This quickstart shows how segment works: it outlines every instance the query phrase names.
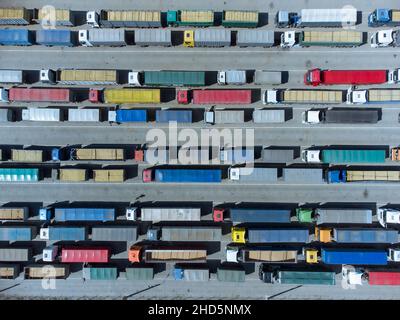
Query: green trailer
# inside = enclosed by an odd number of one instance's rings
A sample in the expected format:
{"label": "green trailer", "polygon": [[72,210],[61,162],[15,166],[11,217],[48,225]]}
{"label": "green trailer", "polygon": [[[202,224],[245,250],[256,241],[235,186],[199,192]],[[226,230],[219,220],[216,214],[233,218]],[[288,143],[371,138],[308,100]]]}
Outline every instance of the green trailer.
{"label": "green trailer", "polygon": [[250,28],[254,28],[258,26],[259,22],[259,15],[258,11],[240,11],[233,10],[229,11],[223,11],[222,24],[222,26],[227,27]]}
{"label": "green trailer", "polygon": [[206,86],[205,77],[205,71],[144,71],[144,85],[149,86]]}
{"label": "green trailer", "polygon": [[327,149],[322,151],[321,158],[321,162],[326,163],[380,163],[385,162],[386,154],[386,150],[345,150]]}
{"label": "green trailer", "polygon": [[0,168],[0,181],[13,182],[35,182],[39,180],[39,169],[33,168]]}
{"label": "green trailer", "polygon": [[227,282],[244,282],[245,280],[245,271],[240,269],[228,269],[218,268],[217,271],[217,277],[218,281]]}
{"label": "green trailer", "polygon": [[340,47],[353,47],[362,45],[365,42],[363,32],[357,31],[345,30],[340,31],[306,31],[300,32],[299,36],[299,40],[300,46],[306,47],[311,46],[317,46]]}
{"label": "green trailer", "polygon": [[214,12],[210,10],[169,10],[167,13],[167,22],[168,26],[186,26],[203,27],[214,26]]}
{"label": "green trailer", "polygon": [[274,282],[284,284],[290,284],[311,285],[335,285],[335,272],[319,271],[277,271],[274,275]]}
{"label": "green trailer", "polygon": [[92,280],[116,280],[118,275],[118,273],[117,268],[113,267],[90,267],[86,268],[83,268],[83,276],[85,279]]}
{"label": "green trailer", "polygon": [[152,280],[154,277],[154,269],[149,267],[143,267],[139,268],[126,268],[126,279],[129,280]]}
{"label": "green trailer", "polygon": [[299,222],[304,223],[312,223],[314,222],[313,213],[313,209],[296,208],[296,216]]}

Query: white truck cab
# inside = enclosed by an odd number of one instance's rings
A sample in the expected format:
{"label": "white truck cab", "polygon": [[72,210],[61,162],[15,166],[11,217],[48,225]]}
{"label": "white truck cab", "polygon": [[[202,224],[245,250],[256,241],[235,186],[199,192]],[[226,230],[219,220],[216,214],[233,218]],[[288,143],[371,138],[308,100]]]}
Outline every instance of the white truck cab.
{"label": "white truck cab", "polygon": [[371,35],[370,41],[371,47],[375,48],[378,47],[386,47],[390,46],[393,42],[394,41],[393,36],[393,29],[390,29],[386,30],[381,30],[376,32]]}
{"label": "white truck cab", "polygon": [[136,71],[132,71],[128,73],[128,84],[136,86],[141,86],[141,78],[140,76],[141,72]]}
{"label": "white truck cab", "polygon": [[227,262],[231,262],[238,263],[239,262],[237,257],[239,252],[239,248],[237,247],[228,247],[230,246],[226,247],[226,260]]}
{"label": "white truck cab", "polygon": [[269,90],[265,90],[262,95],[262,100],[263,104],[276,104],[278,103],[277,94],[278,96],[278,91],[273,89]]}
{"label": "white truck cab", "polygon": [[393,224],[400,224],[400,210],[381,208],[379,208],[377,212],[377,217],[379,222],[382,226],[386,228],[388,223]]}
{"label": "white truck cab", "polygon": [[230,167],[228,170],[228,175],[230,180],[234,180],[236,181],[240,180],[240,168],[234,168]]}
{"label": "white truck cab", "polygon": [[387,256],[389,261],[396,262],[400,262],[400,248],[389,248],[388,250],[388,254]]}
{"label": "white truck cab", "polygon": [[227,84],[226,75],[226,71],[219,71],[217,76],[217,80],[218,84],[222,84],[223,85]]}
{"label": "white truck cab", "polygon": [[41,69],[40,72],[40,81],[42,82],[55,84],[56,82],[56,73],[54,70],[48,69]]}
{"label": "white truck cab", "polygon": [[307,163],[321,163],[321,161],[320,157],[321,151],[319,150],[303,150],[301,154],[302,161],[306,162]]}
{"label": "white truck cab", "polygon": [[40,239],[43,240],[49,240],[49,228],[41,228],[40,231]]}
{"label": "white truck cab", "polygon": [[346,104],[363,104],[367,103],[368,99],[367,98],[367,90],[355,90],[352,88],[351,88],[347,90]]}
{"label": "white truck cab", "polygon": [[92,47],[93,45],[90,43],[89,38],[89,30],[79,30],[78,33],[78,41],[80,45],[88,47]]}
{"label": "white truck cab", "polygon": [[6,102],[10,101],[8,99],[8,91],[6,89],[2,88],[0,88],[0,102]]}
{"label": "white truck cab", "polygon": [[55,260],[57,256],[58,252],[58,246],[54,245],[50,246],[49,246],[43,249],[42,258],[43,261],[46,262],[51,262]]}
{"label": "white truck cab", "polygon": [[295,44],[295,31],[287,31],[281,34],[281,41],[280,46],[283,48],[289,48],[294,46]]}
{"label": "white truck cab", "polygon": [[388,76],[388,83],[390,84],[394,84],[400,82],[400,70],[398,67],[397,69],[389,71]]}
{"label": "white truck cab", "polygon": [[302,113],[302,123],[315,124],[321,123],[323,121],[322,118],[322,111],[320,110],[308,110]]}
{"label": "white truck cab", "polygon": [[136,207],[129,207],[131,208],[126,208],[126,219],[132,221],[133,221],[137,220],[138,210],[138,208]]}
{"label": "white truck cab", "polygon": [[86,23],[90,26],[97,28],[99,28],[100,27],[99,22],[99,14],[97,12],[93,11],[88,11],[86,14]]}
{"label": "white truck cab", "polygon": [[215,116],[214,111],[205,111],[204,114],[204,119],[205,123],[214,124],[215,122]]}
{"label": "white truck cab", "polygon": [[343,265],[342,268],[342,280],[348,285],[361,285],[367,280],[365,271],[361,268],[355,268],[354,266],[348,265]]}

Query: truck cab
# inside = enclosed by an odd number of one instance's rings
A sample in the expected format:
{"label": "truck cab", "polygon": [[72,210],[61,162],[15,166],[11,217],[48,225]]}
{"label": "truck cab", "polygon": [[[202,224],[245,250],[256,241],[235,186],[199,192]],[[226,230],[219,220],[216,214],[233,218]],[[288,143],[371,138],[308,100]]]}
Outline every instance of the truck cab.
{"label": "truck cab", "polygon": [[226,209],[220,208],[214,208],[213,211],[213,221],[216,222],[222,222],[224,221],[224,217],[226,212]]}
{"label": "truck cab", "polygon": [[142,72],[136,71],[132,71],[128,73],[128,84],[136,86],[142,86],[142,75],[141,77]]}
{"label": "truck cab", "polygon": [[135,221],[139,218],[138,217],[139,208],[135,207],[128,207],[130,208],[126,208],[125,213],[126,219],[130,221]]}
{"label": "truck cab", "polygon": [[40,228],[40,239],[43,240],[49,240],[49,229],[48,227],[46,228]]}
{"label": "truck cab", "polygon": [[379,208],[377,212],[377,216],[378,220],[382,227],[386,228],[388,223],[389,224],[400,224],[400,210],[381,208]]}
{"label": "truck cab", "polygon": [[301,223],[313,223],[315,222],[314,215],[314,210],[312,209],[301,208],[297,208],[296,210],[296,214],[297,220]]}
{"label": "truck cab", "polygon": [[398,68],[399,69],[392,70],[388,72],[388,83],[391,84],[398,84],[396,83],[400,82],[400,69]]}
{"label": "truck cab", "polygon": [[80,45],[88,47],[92,47],[93,45],[90,43],[89,38],[89,30],[79,30],[78,33],[78,41]]}
{"label": "truck cab", "polygon": [[309,70],[305,73],[304,78],[304,84],[308,85],[317,86],[320,84],[321,84],[321,73],[322,75],[321,69],[316,68],[316,69]]}
{"label": "truck cab", "polygon": [[215,115],[214,111],[208,110],[210,111],[205,111],[204,114],[204,119],[205,123],[211,124],[215,124]]}
{"label": "truck cab", "polygon": [[278,28],[283,28],[290,27],[296,25],[299,19],[298,13],[286,11],[281,10],[277,12],[275,19],[275,23]]}
{"label": "truck cab", "polygon": [[8,97],[8,90],[3,88],[0,88],[0,102],[9,102]]}
{"label": "truck cab", "polygon": [[86,22],[89,26],[93,27],[98,28],[100,27],[99,22],[99,14],[97,12],[93,11],[88,11],[86,14]]}
{"label": "truck cab", "polygon": [[186,47],[193,47],[195,46],[194,37],[194,30],[185,30],[184,33],[184,37],[183,46]]}
{"label": "truck cab", "polygon": [[397,36],[397,32],[396,31],[395,33],[393,29],[390,29],[386,30],[381,30],[374,33],[372,35],[370,39],[370,43],[371,47],[375,48],[380,47],[387,47],[391,45],[395,45],[395,37]]}
{"label": "truck cab", "polygon": [[135,245],[130,247],[128,255],[128,259],[130,262],[137,263],[142,261],[142,252],[143,248],[144,247]]}
{"label": "truck cab", "polygon": [[290,48],[296,45],[296,35],[295,31],[287,31],[281,34],[280,45],[281,48]]}
{"label": "truck cab", "polygon": [[228,175],[230,180],[239,181],[240,179],[240,168],[236,168],[230,167],[228,170]]}
{"label": "truck cab", "polygon": [[334,240],[332,234],[333,229],[331,228],[325,228],[315,227],[315,241],[316,241],[324,243],[329,243],[333,241]]}
{"label": "truck cab", "polygon": [[310,163],[321,163],[321,150],[303,150],[301,154],[301,158],[303,162]]}
{"label": "truck cab", "polygon": [[104,89],[90,88],[89,91],[89,101],[93,103],[101,103],[103,99],[103,94],[102,96],[103,90]]}
{"label": "truck cab", "polygon": [[343,281],[348,285],[362,285],[367,279],[367,274],[364,269],[360,268],[355,268],[354,266],[348,265],[343,265],[341,275],[342,273],[342,281]]}
{"label": "truck cab", "polygon": [[270,89],[272,90],[265,90],[262,95],[262,100],[263,104],[277,104],[278,102],[278,90]]}
{"label": "truck cab", "polygon": [[145,182],[152,182],[153,180],[153,170],[151,169],[145,169],[144,171],[143,169],[142,177],[142,181]]}
{"label": "truck cab", "polygon": [[366,90],[354,90],[354,88],[349,88],[347,92],[346,103],[349,104],[363,104],[367,103],[368,99],[367,98],[368,91]]}
{"label": "truck cab", "polygon": [[146,234],[147,238],[147,240],[152,241],[156,241],[160,239],[161,233],[161,229],[158,227],[152,227],[148,229]]}
{"label": "truck cab", "polygon": [[41,69],[40,72],[40,76],[39,80],[42,82],[46,83],[55,84],[57,81],[57,71],[56,71],[49,69]]}
{"label": "truck cab", "polygon": [[274,277],[273,272],[268,266],[268,265],[262,263],[259,267],[259,278],[262,282],[267,283],[274,283]]}
{"label": "truck cab", "polygon": [[400,262],[400,248],[390,248],[389,247],[387,256],[389,261],[394,262]]}
{"label": "truck cab", "polygon": [[59,148],[53,148],[51,151],[51,157],[52,161],[59,161],[63,159],[63,149]]}
{"label": "truck cab", "polygon": [[190,96],[190,91],[186,89],[181,89],[183,90],[177,90],[177,91],[176,97],[178,104],[189,104],[190,102],[191,97]]}
{"label": "truck cab", "polygon": [[302,123],[315,124],[322,123],[324,120],[324,112],[321,110],[308,110],[302,113]]}
{"label": "truck cab", "polygon": [[231,262],[238,263],[239,261],[238,257],[240,249],[239,247],[231,246],[227,246],[226,249],[226,260],[227,262]]}
{"label": "truck cab", "polygon": [[39,211],[39,220],[46,221],[47,221],[51,220],[52,214],[52,209],[50,208],[40,208]]}
{"label": "truck cab", "polygon": [[245,234],[246,236],[246,229],[243,227],[232,227],[231,229],[231,233],[232,241],[235,243],[242,243],[242,244],[246,243]]}
{"label": "truck cab", "polygon": [[58,254],[58,246],[54,245],[51,246],[49,246],[43,249],[42,256],[42,260],[45,262],[54,262]]}

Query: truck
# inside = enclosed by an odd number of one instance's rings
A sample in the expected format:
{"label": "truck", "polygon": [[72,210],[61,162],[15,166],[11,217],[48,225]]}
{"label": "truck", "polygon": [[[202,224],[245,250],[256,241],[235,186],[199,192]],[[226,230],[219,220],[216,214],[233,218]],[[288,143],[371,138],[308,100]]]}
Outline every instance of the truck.
{"label": "truck", "polygon": [[111,183],[120,183],[124,182],[125,178],[125,170],[123,169],[97,169],[93,170],[93,178],[94,182]]}
{"label": "truck", "polygon": [[29,214],[29,207],[0,207],[0,221],[24,221],[28,220]]}
{"label": "truck", "polygon": [[85,266],[82,270],[83,279],[92,280],[117,280],[118,275],[118,271],[116,267],[100,267]]}
{"label": "truck", "polygon": [[194,90],[177,90],[177,100],[179,104],[189,104],[191,100],[193,104],[252,104],[252,91],[247,89],[236,89],[228,90],[212,89],[202,90],[196,89]]}
{"label": "truck", "polygon": [[285,109],[267,109],[269,110],[261,109],[255,109],[253,112],[253,122],[256,123],[284,123],[286,119],[285,115],[286,113]]}
{"label": "truck", "polygon": [[26,76],[25,71],[21,70],[0,70],[0,83],[5,84],[9,83],[14,84],[23,84],[25,81]]}
{"label": "truck", "polygon": [[357,16],[357,8],[348,8],[344,7],[339,9],[302,9],[300,13],[300,18],[297,22],[298,27],[350,27],[356,25],[358,21]]}
{"label": "truck", "polygon": [[394,26],[399,26],[400,24],[400,10],[396,9],[378,8],[368,15],[368,26],[371,27]]}
{"label": "truck", "polygon": [[10,102],[42,102],[63,103],[74,102],[74,96],[72,90],[65,88],[10,88],[8,96]]}
{"label": "truck", "polygon": [[266,283],[277,284],[275,283],[284,284],[313,285],[336,285],[336,278],[335,272],[327,271],[293,270],[280,270],[282,269],[272,270],[266,265],[262,264],[259,268],[259,279]]}
{"label": "truck", "polygon": [[221,169],[144,169],[143,172],[143,182],[150,182],[152,181],[164,183],[220,183],[222,180],[222,173]]}
{"label": "truck", "polygon": [[22,111],[22,121],[36,121],[57,122],[62,121],[63,117],[60,109],[50,108],[34,108],[28,107],[30,108],[24,109]]}
{"label": "truck", "polygon": [[255,208],[238,208],[240,207],[232,208],[222,208],[216,207],[213,211],[213,218],[214,222],[221,222],[228,219],[234,223],[236,222],[243,223],[290,223],[291,219],[291,210],[281,209]]}
{"label": "truck", "polygon": [[0,45],[13,46],[30,46],[34,44],[34,35],[33,31],[25,29],[1,29],[0,32]]}
{"label": "truck", "polygon": [[209,281],[210,276],[210,272],[209,269],[197,269],[187,267],[183,268],[184,267],[175,266],[173,272],[174,278],[175,280],[194,281]]}
{"label": "truck", "polygon": [[314,210],[305,208],[297,208],[296,211],[296,216],[299,222],[304,223],[316,223],[316,225],[327,224],[372,224],[372,209],[352,208],[318,208]]}
{"label": "truck", "polygon": [[74,14],[70,11],[72,10],[64,9],[55,9],[55,12],[50,12],[44,7],[45,8],[40,8],[38,11],[37,19],[33,19],[42,26],[50,27],[55,25],[58,26],[72,27],[75,23]]}
{"label": "truck", "polygon": [[358,149],[354,150],[350,149],[318,149],[314,150],[303,150],[301,156],[303,161],[309,163],[384,163],[386,158],[386,151],[382,149]]}
{"label": "truck", "polygon": [[400,211],[396,209],[390,208],[378,208],[377,213],[377,218],[379,222],[382,227],[386,228],[388,224],[393,224],[397,225],[400,224]]}
{"label": "truck", "polygon": [[186,26],[203,27],[214,26],[214,12],[210,10],[167,10],[167,26]]}
{"label": "truck", "polygon": [[175,208],[177,207],[167,208],[154,207],[152,208],[141,208],[133,207],[126,209],[126,220],[137,221],[140,217],[140,221],[149,221],[153,222],[166,221],[201,221],[201,208]]}
{"label": "truck", "polygon": [[30,15],[28,10],[24,7],[18,7],[14,8],[6,7],[2,7],[4,8],[0,8],[0,25],[29,25],[30,23]]}
{"label": "truck", "polygon": [[270,30],[255,30],[241,29],[237,31],[236,43],[238,47],[262,47],[266,48],[274,46],[275,42],[275,38],[274,31]]}
{"label": "truck", "polygon": [[42,280],[43,279],[67,279],[70,273],[69,266],[65,265],[57,264],[52,265],[46,264],[32,264],[24,267],[24,279],[28,279],[33,280],[38,279]]}
{"label": "truck", "polygon": [[7,182],[35,182],[39,181],[39,169],[37,168],[0,168],[0,181]]}
{"label": "truck", "polygon": [[109,46],[118,47],[126,45],[126,37],[124,29],[91,29],[87,30],[78,30],[78,43],[83,46],[87,47],[102,46]]}
{"label": "truck", "polygon": [[138,232],[136,226],[109,226],[105,227],[101,226],[92,226],[91,239],[93,241],[112,241],[129,242],[133,242],[137,240],[137,236]]}
{"label": "truck", "polygon": [[92,102],[97,103],[103,100],[105,103],[116,104],[132,104],[143,103],[159,104],[161,101],[161,89],[139,89],[127,88],[121,89],[109,88],[102,91],[95,89],[90,90],[89,95],[89,100]]}
{"label": "truck", "polygon": [[73,32],[70,30],[47,29],[46,29],[36,30],[36,43],[40,45],[49,46],[56,46],[71,47],[75,45],[75,38]]}
{"label": "truck", "polygon": [[147,46],[159,46],[168,47],[172,46],[172,31],[169,29],[136,29],[134,33],[134,40],[136,45],[144,47]]}
{"label": "truck", "polygon": [[13,122],[15,120],[14,113],[12,109],[0,109],[0,122]]}
{"label": "truck", "polygon": [[234,181],[245,182],[255,183],[259,183],[278,182],[278,168],[245,167],[230,167],[228,170],[228,175],[230,180]]}
{"label": "truck", "polygon": [[374,228],[365,229],[359,228],[339,228],[319,227],[315,227],[315,240],[324,243],[336,242],[337,243],[349,243],[382,244],[392,244],[398,242],[398,232],[395,230],[385,230]]}
{"label": "truck", "polygon": [[63,247],[61,250],[61,262],[64,263],[108,263],[110,255],[110,249],[105,247],[89,247],[82,246],[78,247]]}
{"label": "truck", "polygon": [[343,265],[342,268],[342,280],[346,282],[349,285],[363,285],[364,281],[370,285],[400,285],[400,272],[394,269],[373,269],[360,267],[356,267],[349,265]]}
{"label": "truck", "polygon": [[16,279],[19,275],[20,272],[20,268],[19,264],[0,264],[0,279]]}
{"label": "truck", "polygon": [[47,69],[41,69],[40,72],[40,81],[53,84],[57,83],[65,85],[117,85],[119,82],[119,75],[117,70],[100,70],[78,69],[61,69],[57,70]]}
{"label": "truck", "polygon": [[240,263],[238,262],[246,263],[263,262],[270,263],[289,264],[293,264],[297,263],[298,259],[298,249],[286,249],[270,247],[263,247],[258,246],[248,247],[236,246],[228,245],[226,248],[226,261],[231,262]]}
{"label": "truck", "polygon": [[85,169],[59,169],[58,177],[60,181],[67,182],[82,182],[87,180],[87,170]]}
{"label": "truck", "polygon": [[328,265],[338,265],[342,264],[361,265],[388,265],[388,259],[386,250],[371,249],[343,248],[321,248],[321,262]]}
{"label": "truck", "polygon": [[231,231],[232,237],[232,241],[235,243],[241,243],[243,244],[247,242],[252,243],[309,243],[311,239],[310,238],[309,230],[306,228],[270,228],[266,229],[256,228],[248,228],[246,233],[246,228],[242,227],[232,227]]}
{"label": "truck", "polygon": [[353,88],[349,88],[347,95],[347,99],[346,104],[356,104],[377,103],[381,104],[384,103],[400,103],[400,89],[379,89],[357,90],[353,90]]}
{"label": "truck", "polygon": [[279,85],[283,83],[283,73],[280,71],[274,71],[256,70],[254,74],[254,78],[253,80],[255,85]]}
{"label": "truck", "polygon": [[192,110],[156,110],[156,123],[167,123],[171,122],[184,123],[192,123]]}
{"label": "truck", "polygon": [[33,240],[36,236],[37,235],[37,231],[36,227],[30,227],[26,226],[22,227],[5,227],[1,226],[0,229],[0,241],[7,241],[11,242],[18,241],[29,241]]}
{"label": "truck", "polygon": [[54,211],[55,217],[55,221],[61,222],[76,221],[103,221],[101,222],[110,221],[115,221],[115,209],[111,208],[55,208]]}
{"label": "truck", "polygon": [[50,225],[51,226],[44,227],[40,229],[40,240],[61,241],[84,241],[88,239],[88,235],[87,230],[85,227],[54,226]]}
{"label": "truck", "polygon": [[301,47],[317,46],[338,47],[355,47],[364,44],[364,33],[360,31],[350,30],[343,30],[339,31],[304,31],[299,34],[299,43]]}
{"label": "truck", "polygon": [[258,26],[259,22],[259,15],[258,11],[250,11],[228,10],[224,10],[222,13],[222,26],[226,27],[249,28],[255,28]]}
{"label": "truck", "polygon": [[71,122],[100,122],[100,109],[75,109],[69,108],[68,111],[68,121]]}
{"label": "truck", "polygon": [[41,150],[29,150],[11,149],[11,161],[18,162],[43,162],[43,151]]}
{"label": "truck", "polygon": [[205,111],[204,114],[204,119],[205,123],[214,124],[237,124],[244,123],[245,121],[244,116],[245,118],[244,110],[237,110],[217,109],[212,109],[214,110]]}
{"label": "truck", "polygon": [[88,11],[86,14],[86,18],[87,24],[91,26],[96,28],[100,27],[111,28],[125,27],[134,28],[149,28],[162,27],[161,13],[160,11],[140,10],[101,10],[99,14],[95,11]]}
{"label": "truck", "polygon": [[126,279],[129,280],[152,280],[154,277],[154,268],[152,267],[129,267],[125,269]]}
{"label": "truck", "polygon": [[0,248],[0,261],[3,262],[26,262],[32,259],[32,248],[26,248],[21,247],[17,248]]}
{"label": "truck", "polygon": [[99,148],[71,148],[70,151],[70,160],[98,160],[121,161],[125,160],[124,149],[110,148],[111,149]]}
{"label": "truck", "polygon": [[219,71],[217,75],[217,80],[218,84],[223,85],[242,85],[247,83],[247,79],[246,72],[245,70],[222,70],[224,71]]}
{"label": "truck", "polygon": [[264,163],[287,163],[292,162],[295,158],[295,156],[294,149],[288,148],[264,148],[266,149],[262,149],[261,156],[263,164]]}
{"label": "truck", "polygon": [[221,241],[222,235],[222,231],[220,227],[196,227],[192,226],[184,227],[164,226],[160,228],[154,227],[148,229],[147,234],[147,240],[158,241],[156,240],[169,241],[194,242]]}
{"label": "truck", "polygon": [[380,119],[380,110],[359,109],[335,108],[333,109],[324,110],[320,110],[314,109],[308,110],[302,113],[302,122],[311,124],[326,123],[361,123],[370,124],[377,123]]}
{"label": "truck", "polygon": [[206,71],[145,71],[143,72],[133,71],[128,74],[128,83],[139,86],[143,85],[148,86],[190,86],[206,86]]}
{"label": "truck", "polygon": [[145,109],[118,109],[116,110],[112,110],[108,111],[108,121],[111,122],[123,123],[136,122],[147,122],[147,110]]}
{"label": "truck", "polygon": [[399,70],[392,71],[381,69],[383,70],[323,70],[319,68],[315,68],[306,72],[304,76],[304,83],[307,85],[317,86],[320,85],[369,85],[374,84],[393,83],[393,74],[395,71],[398,75]]}
{"label": "truck", "polygon": [[207,250],[201,248],[189,247],[149,247],[138,245],[133,245],[129,250],[128,257],[129,261],[133,263],[144,262],[148,263],[173,262],[177,263],[182,262],[186,262],[195,263],[193,262],[205,263],[207,259]]}
{"label": "truck", "polygon": [[327,183],[337,183],[360,182],[400,182],[400,171],[396,171],[380,170],[379,171],[373,170],[360,170],[338,169],[332,169],[327,172]]}
{"label": "truck", "polygon": [[231,46],[232,40],[231,30],[217,29],[199,29],[197,30],[184,30],[184,39],[183,46],[191,48],[194,47],[222,47]]}
{"label": "truck", "polygon": [[255,159],[254,152],[254,148],[244,148],[246,149],[238,148],[231,148],[229,149],[221,149],[220,152],[220,159],[221,163],[226,164],[237,164],[250,163],[254,163]]}
{"label": "truck", "polygon": [[372,48],[387,47],[399,47],[400,45],[400,30],[397,30],[389,29],[387,30],[381,30],[373,33],[370,38],[370,44]]}
{"label": "truck", "polygon": [[266,89],[262,94],[262,98],[263,104],[278,104],[276,103],[291,104],[293,103],[298,104],[339,104],[344,102],[345,91],[339,90],[334,90],[294,89]]}
{"label": "truck", "polygon": [[285,183],[308,184],[321,184],[325,182],[324,179],[323,169],[317,168],[298,168],[291,167],[287,168],[282,168],[282,179]]}
{"label": "truck", "polygon": [[217,270],[217,277],[218,281],[225,282],[244,282],[245,280],[245,270],[241,268],[232,268],[222,267],[218,267]]}

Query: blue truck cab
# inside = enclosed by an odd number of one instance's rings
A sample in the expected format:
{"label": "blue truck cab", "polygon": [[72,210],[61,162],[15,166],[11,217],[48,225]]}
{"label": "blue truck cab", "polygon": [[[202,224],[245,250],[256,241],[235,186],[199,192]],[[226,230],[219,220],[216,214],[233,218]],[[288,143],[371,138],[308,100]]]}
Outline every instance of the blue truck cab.
{"label": "blue truck cab", "polygon": [[174,275],[174,279],[177,280],[183,280],[184,276],[184,270],[182,268],[176,267],[175,267],[173,273]]}
{"label": "blue truck cab", "polygon": [[400,25],[399,11],[397,10],[390,9],[384,8],[378,8],[368,15],[368,26],[371,27],[379,27],[388,25],[389,26],[395,26]]}
{"label": "blue truck cab", "polygon": [[346,181],[347,175],[347,171],[343,169],[339,169],[335,170],[329,170],[327,173],[327,182],[330,183],[345,183]]}
{"label": "blue truck cab", "polygon": [[39,220],[43,221],[47,221],[51,220],[52,216],[52,212],[51,208],[40,208],[39,211]]}

